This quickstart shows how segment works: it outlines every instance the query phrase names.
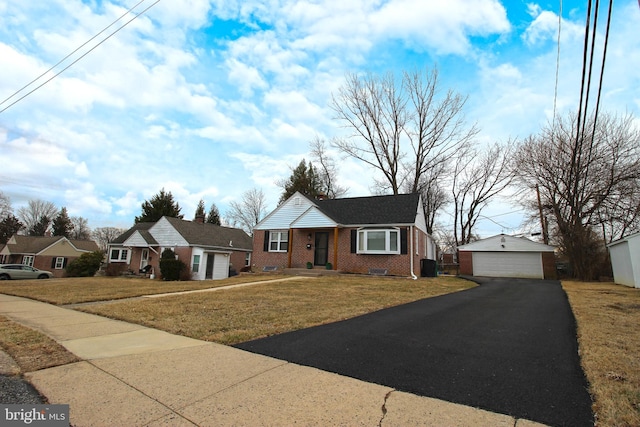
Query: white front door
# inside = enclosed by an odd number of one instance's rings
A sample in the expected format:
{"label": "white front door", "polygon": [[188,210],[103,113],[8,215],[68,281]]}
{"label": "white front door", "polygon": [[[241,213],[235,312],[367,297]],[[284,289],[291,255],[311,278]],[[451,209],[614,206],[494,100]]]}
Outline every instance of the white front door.
{"label": "white front door", "polygon": [[144,269],[148,264],[149,257],[149,253],[148,249],[142,249],[141,256],[140,266],[140,270]]}

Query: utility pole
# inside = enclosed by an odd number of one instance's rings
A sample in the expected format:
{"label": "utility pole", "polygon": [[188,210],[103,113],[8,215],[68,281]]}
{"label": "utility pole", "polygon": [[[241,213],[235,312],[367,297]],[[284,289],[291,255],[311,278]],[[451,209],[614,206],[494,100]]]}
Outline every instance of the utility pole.
{"label": "utility pole", "polygon": [[542,207],[540,193],[539,189],[539,185],[536,184],[536,189],[538,206],[542,230],[543,240],[544,244],[548,245],[549,242],[547,228],[547,223],[546,218],[543,213],[543,209]]}

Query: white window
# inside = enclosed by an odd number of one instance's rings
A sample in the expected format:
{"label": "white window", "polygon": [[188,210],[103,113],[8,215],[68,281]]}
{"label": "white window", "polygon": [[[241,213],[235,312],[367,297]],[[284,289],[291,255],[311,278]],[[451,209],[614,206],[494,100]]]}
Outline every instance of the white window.
{"label": "white window", "polygon": [[128,249],[118,248],[112,248],[110,253],[110,257],[109,258],[111,262],[126,262],[128,257]]}
{"label": "white window", "polygon": [[400,233],[398,229],[365,229],[358,231],[358,243],[357,252],[365,254],[400,254]]}
{"label": "white window", "polygon": [[247,252],[245,258],[245,267],[251,266],[250,265],[251,259],[251,253],[249,252]]}
{"label": "white window", "polygon": [[200,259],[200,255],[194,255],[193,258],[193,263],[192,272],[196,273],[199,272]]}
{"label": "white window", "polygon": [[23,255],[23,260],[22,264],[29,266],[33,266],[34,260],[34,256],[25,255],[24,257]]}
{"label": "white window", "polygon": [[271,231],[269,235],[269,252],[287,252],[288,246],[288,231]]}
{"label": "white window", "polygon": [[64,267],[64,262],[65,258],[63,257],[56,257],[55,264],[55,269],[63,269]]}

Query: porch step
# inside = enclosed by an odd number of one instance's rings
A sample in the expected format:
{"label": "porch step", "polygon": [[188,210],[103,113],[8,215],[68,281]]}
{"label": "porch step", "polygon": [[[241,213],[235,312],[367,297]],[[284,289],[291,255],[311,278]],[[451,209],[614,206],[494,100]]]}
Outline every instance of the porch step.
{"label": "porch step", "polygon": [[337,270],[328,270],[325,268],[315,268],[311,269],[303,268],[285,268],[283,271],[284,274],[291,275],[313,277],[325,276],[336,275],[341,274],[341,271]]}

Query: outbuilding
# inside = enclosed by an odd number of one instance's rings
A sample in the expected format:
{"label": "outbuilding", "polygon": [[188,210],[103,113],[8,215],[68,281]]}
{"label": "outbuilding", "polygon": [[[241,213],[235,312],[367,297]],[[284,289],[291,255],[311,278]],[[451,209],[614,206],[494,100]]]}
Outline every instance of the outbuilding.
{"label": "outbuilding", "polygon": [[554,247],[533,241],[523,237],[517,237],[502,234],[480,240],[458,247],[459,254],[460,274],[485,277],[503,277],[549,279],[556,279],[556,273]]}
{"label": "outbuilding", "polygon": [[615,283],[632,287],[640,288],[640,231],[613,242],[608,245],[613,271]]}

